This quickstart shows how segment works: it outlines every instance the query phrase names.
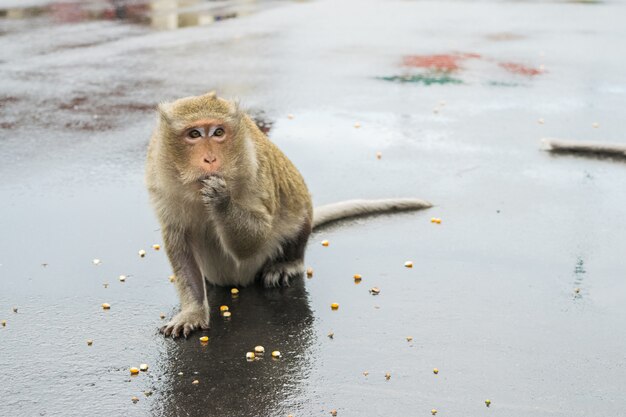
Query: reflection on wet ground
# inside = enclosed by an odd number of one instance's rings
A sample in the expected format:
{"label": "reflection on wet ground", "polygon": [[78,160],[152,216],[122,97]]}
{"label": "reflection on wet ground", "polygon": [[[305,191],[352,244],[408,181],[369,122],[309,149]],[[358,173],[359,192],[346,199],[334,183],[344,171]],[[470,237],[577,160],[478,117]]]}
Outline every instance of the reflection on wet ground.
{"label": "reflection on wet ground", "polygon": [[[284,410],[285,416],[291,398],[303,389],[302,383],[306,378],[307,370],[313,366],[314,356],[311,350],[315,339],[312,314],[303,281],[298,279],[292,287],[268,290],[258,285],[242,289],[237,297],[232,297],[229,288],[209,288],[209,302],[212,307],[211,331],[193,334],[188,341],[182,342],[170,340],[166,342],[164,355],[160,357],[161,385],[156,387],[153,413],[160,415],[203,415],[210,403],[210,415],[254,416],[282,415],[280,410]],[[257,356],[252,363],[246,360],[246,352],[252,352],[257,345],[265,347],[265,353]],[[227,319],[220,316],[219,308],[226,304],[233,315]],[[208,343],[202,343],[197,339],[206,334],[209,338]],[[272,358],[271,351],[280,351],[281,358]]]}
{"label": "reflection on wet ground", "polygon": [[52,1],[41,6],[19,7],[0,9],[0,19],[30,19],[42,17],[51,19],[54,23],[63,24],[99,20],[116,20],[148,25],[157,29],[174,29],[195,26],[199,26],[247,15],[258,10],[261,5],[265,7],[271,2],[255,1],[240,1],[166,0],[144,1],[123,0],[93,0],[89,1]]}

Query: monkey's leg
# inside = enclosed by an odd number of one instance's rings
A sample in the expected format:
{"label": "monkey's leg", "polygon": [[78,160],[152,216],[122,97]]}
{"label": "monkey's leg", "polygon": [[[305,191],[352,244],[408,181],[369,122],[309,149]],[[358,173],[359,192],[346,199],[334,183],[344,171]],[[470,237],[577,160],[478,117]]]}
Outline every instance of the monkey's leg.
{"label": "monkey's leg", "polygon": [[283,242],[279,254],[265,264],[260,273],[260,276],[266,287],[273,287],[281,285],[289,285],[290,279],[303,276],[304,272],[304,256],[306,247],[311,231],[311,226],[308,220],[302,226],[297,235]]}
{"label": "monkey's leg", "polygon": [[224,179],[218,176],[213,176],[203,181],[204,185],[202,192],[204,202],[215,218],[215,224],[220,240],[224,246],[236,259],[241,260],[247,259],[257,255],[262,248],[267,242],[271,229],[271,217],[260,201],[255,205],[251,204],[247,206],[238,203],[231,199]]}
{"label": "monkey's leg", "polygon": [[165,227],[163,235],[166,250],[175,274],[175,283],[181,304],[181,311],[177,314],[164,326],[159,330],[166,336],[178,337],[182,334],[185,338],[195,329],[209,329],[209,308],[206,293],[206,283],[191,252],[191,248],[187,244],[184,231],[172,231]]}

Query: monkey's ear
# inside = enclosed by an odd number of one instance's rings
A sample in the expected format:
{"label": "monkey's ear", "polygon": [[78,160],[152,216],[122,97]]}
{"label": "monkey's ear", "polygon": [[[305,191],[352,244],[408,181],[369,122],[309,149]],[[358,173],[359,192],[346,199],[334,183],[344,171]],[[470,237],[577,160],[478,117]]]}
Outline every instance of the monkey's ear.
{"label": "monkey's ear", "polygon": [[172,107],[171,103],[164,102],[160,102],[158,106],[158,111],[160,119],[165,122],[168,123],[172,120]]}
{"label": "monkey's ear", "polygon": [[215,90],[212,90],[207,93],[206,94],[207,98],[208,98],[212,99],[217,97],[217,94]]}

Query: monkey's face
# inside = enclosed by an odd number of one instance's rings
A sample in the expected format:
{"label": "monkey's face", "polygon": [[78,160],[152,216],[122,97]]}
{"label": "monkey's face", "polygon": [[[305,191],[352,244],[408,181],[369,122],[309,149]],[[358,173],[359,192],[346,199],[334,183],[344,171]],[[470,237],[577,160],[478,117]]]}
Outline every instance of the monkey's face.
{"label": "monkey's face", "polygon": [[199,177],[204,178],[221,172],[224,164],[225,150],[226,142],[232,137],[232,129],[223,120],[215,119],[202,119],[190,123],[183,131],[181,141],[184,142],[187,149],[189,168],[198,173]]}

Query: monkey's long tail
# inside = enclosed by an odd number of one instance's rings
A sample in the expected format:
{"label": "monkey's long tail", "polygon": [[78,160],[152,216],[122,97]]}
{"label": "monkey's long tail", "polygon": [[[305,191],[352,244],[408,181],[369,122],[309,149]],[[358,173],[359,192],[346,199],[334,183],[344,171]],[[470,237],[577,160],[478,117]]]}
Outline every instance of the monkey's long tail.
{"label": "monkey's long tail", "polygon": [[369,215],[393,212],[418,210],[432,207],[432,204],[423,200],[411,198],[403,198],[401,199],[360,200],[350,200],[331,204],[318,207],[314,209],[313,229],[315,229],[332,222],[344,219]]}
{"label": "monkey's long tail", "polygon": [[585,155],[602,155],[626,158],[626,145],[614,143],[603,143],[575,141],[551,138],[546,138],[542,139],[542,148],[552,152],[571,153],[575,153]]}

